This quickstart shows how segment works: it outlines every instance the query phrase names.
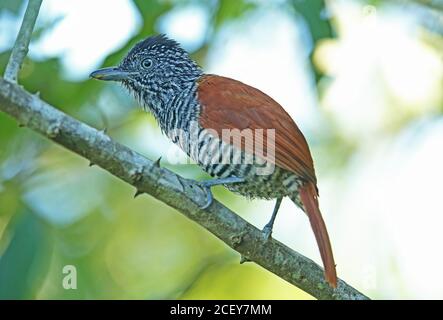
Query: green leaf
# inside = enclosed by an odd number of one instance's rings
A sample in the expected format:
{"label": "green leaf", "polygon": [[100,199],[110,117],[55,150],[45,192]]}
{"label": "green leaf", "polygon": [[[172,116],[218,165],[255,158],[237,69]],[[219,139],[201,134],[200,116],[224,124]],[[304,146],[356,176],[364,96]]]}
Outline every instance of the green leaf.
{"label": "green leaf", "polygon": [[294,8],[305,20],[309,28],[314,43],[321,39],[334,37],[333,30],[329,20],[326,17],[326,9],[324,0],[293,0],[292,4]]}
{"label": "green leaf", "polygon": [[29,299],[34,298],[46,275],[49,266],[51,249],[45,225],[33,214],[28,209],[22,209],[22,211],[9,225],[6,234],[11,234],[12,238],[5,252],[0,258],[0,299]]}
{"label": "green leaf", "polygon": [[143,20],[143,24],[139,32],[128,41],[125,46],[124,46],[115,52],[109,55],[105,60],[103,65],[107,66],[114,65],[118,64],[123,57],[137,42],[147,37],[156,33],[155,27],[157,19],[172,8],[172,3],[164,1],[160,2],[153,1],[133,0],[134,4],[138,10]]}
{"label": "green leaf", "polygon": [[[319,41],[326,38],[333,38],[334,34],[332,26],[330,21],[327,16],[326,11],[325,0],[293,0],[291,3],[296,12],[302,16],[305,21],[310,32],[313,44],[314,49],[318,42]],[[323,75],[320,72],[314,65],[312,59],[313,49],[310,56],[312,68],[315,74],[316,82],[318,82]]]}
{"label": "green leaf", "polygon": [[225,0],[220,0],[219,3],[218,8],[215,14],[214,19],[214,27],[218,28],[225,22],[233,19],[241,17],[243,15],[248,11],[256,7],[253,3],[237,0],[239,1]]}
{"label": "green leaf", "polygon": [[16,15],[18,14],[23,3],[23,0],[2,0],[2,4],[0,10],[8,10],[15,14]]}

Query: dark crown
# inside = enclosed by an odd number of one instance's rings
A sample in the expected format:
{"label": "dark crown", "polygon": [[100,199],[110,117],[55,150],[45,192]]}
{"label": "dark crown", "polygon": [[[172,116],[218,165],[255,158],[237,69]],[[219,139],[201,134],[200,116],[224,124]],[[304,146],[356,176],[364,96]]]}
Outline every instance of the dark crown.
{"label": "dark crown", "polygon": [[184,51],[181,47],[179,43],[174,40],[167,38],[167,36],[163,34],[159,34],[159,35],[149,37],[139,42],[129,51],[128,56],[132,55],[141,51],[163,47],[164,48],[169,48],[178,50],[182,50]]}

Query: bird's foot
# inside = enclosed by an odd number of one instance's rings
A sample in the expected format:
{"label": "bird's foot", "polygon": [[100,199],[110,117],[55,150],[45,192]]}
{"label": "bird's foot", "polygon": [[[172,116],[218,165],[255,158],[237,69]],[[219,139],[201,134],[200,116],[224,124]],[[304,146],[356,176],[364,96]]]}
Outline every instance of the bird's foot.
{"label": "bird's foot", "polygon": [[267,226],[266,224],[262,230],[262,234],[265,241],[267,241],[271,238],[273,226],[269,224],[267,224]]}
{"label": "bird's foot", "polygon": [[200,182],[197,182],[197,186],[198,184],[202,189],[206,191],[207,196],[207,200],[205,204],[201,208],[201,209],[205,209],[209,207],[212,204],[213,200],[213,195],[211,189],[211,187],[219,185],[229,184],[236,183],[240,183],[245,181],[244,178],[240,178],[233,176],[234,177],[230,177],[218,179],[213,179]]}
{"label": "bird's foot", "polygon": [[207,199],[206,197],[206,203],[202,206],[199,207],[203,210],[207,208],[212,204],[213,200],[213,195],[211,189],[212,184],[208,183],[208,181],[202,181],[204,182],[200,182],[196,183],[206,192]]}
{"label": "bird's foot", "polygon": [[282,198],[277,198],[277,199],[272,215],[270,220],[264,227],[262,231],[263,236],[265,241],[268,241],[271,237],[274,223],[279,209],[282,201]]}

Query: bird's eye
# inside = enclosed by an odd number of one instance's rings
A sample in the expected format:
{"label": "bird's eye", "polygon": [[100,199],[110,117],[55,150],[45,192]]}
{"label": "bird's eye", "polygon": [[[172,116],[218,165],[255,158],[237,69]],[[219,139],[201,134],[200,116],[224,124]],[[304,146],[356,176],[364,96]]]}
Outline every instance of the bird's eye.
{"label": "bird's eye", "polygon": [[153,65],[153,61],[150,59],[146,59],[142,61],[142,66],[146,69],[148,69]]}

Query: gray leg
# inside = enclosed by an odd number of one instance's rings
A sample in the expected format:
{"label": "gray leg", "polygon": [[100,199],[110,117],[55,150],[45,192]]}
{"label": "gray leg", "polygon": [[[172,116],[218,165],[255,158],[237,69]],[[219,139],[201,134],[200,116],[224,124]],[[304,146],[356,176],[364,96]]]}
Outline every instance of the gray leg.
{"label": "gray leg", "polygon": [[275,205],[270,221],[266,224],[262,231],[264,236],[265,240],[268,240],[271,236],[274,223],[275,220],[283,198],[278,198]]}
{"label": "gray leg", "polygon": [[198,182],[198,185],[204,189],[206,189],[205,190],[207,194],[207,201],[205,205],[200,208],[205,209],[207,208],[211,205],[213,201],[213,197],[211,189],[211,187],[218,185],[222,185],[227,184],[244,182],[245,180],[244,178],[232,177],[226,177],[228,178],[217,179],[213,179],[200,182]]}

